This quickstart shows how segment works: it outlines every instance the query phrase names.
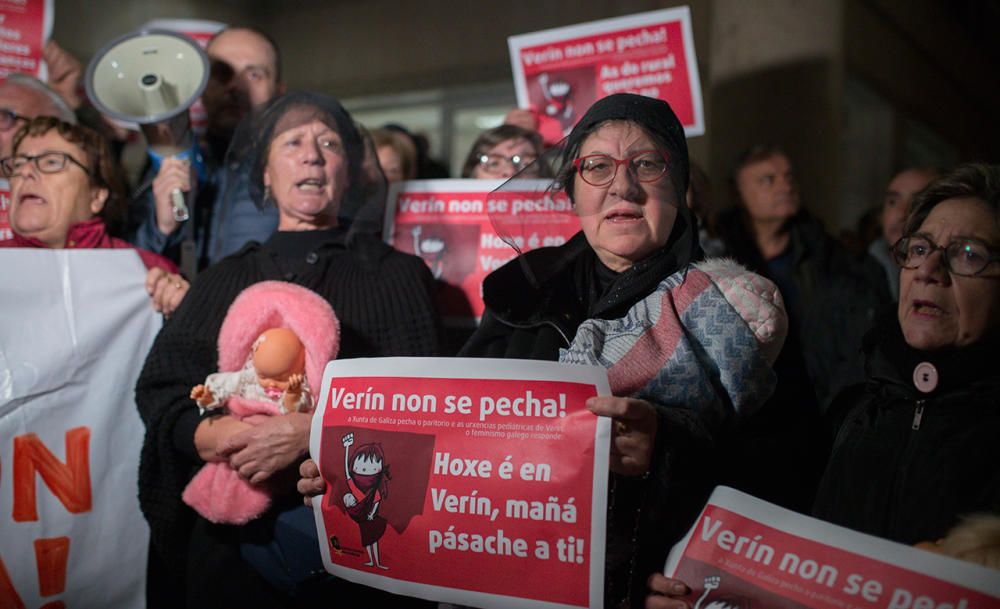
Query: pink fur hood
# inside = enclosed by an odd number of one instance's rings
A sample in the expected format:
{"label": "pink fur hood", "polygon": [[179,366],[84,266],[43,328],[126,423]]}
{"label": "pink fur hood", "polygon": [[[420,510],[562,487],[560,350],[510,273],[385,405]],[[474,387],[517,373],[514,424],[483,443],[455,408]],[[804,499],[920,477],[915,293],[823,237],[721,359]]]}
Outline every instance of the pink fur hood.
{"label": "pink fur hood", "polygon": [[319,396],[324,368],[328,361],[335,358],[339,347],[339,323],[329,303],[312,291],[297,285],[280,281],[265,281],[250,286],[240,293],[231,305],[220,330],[218,340],[218,371],[238,371],[245,365],[253,342],[264,330],[280,327],[290,329],[300,338],[306,350],[306,375],[312,395]]}

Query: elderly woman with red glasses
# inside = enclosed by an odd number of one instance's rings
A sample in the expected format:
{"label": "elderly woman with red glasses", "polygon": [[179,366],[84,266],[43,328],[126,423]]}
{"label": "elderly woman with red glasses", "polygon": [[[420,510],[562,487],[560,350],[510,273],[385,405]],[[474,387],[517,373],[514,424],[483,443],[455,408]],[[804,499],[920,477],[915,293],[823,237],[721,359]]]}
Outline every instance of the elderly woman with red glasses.
{"label": "elderly woman with red glasses", "polygon": [[0,247],[67,249],[134,249],[147,269],[146,286],[156,309],[167,314],[173,313],[190,286],[178,273],[174,264],[162,256],[136,248],[110,234],[124,218],[125,201],[106,139],[84,126],[73,125],[52,117],[38,117],[27,122],[14,136],[12,156],[0,160],[3,176],[9,179],[11,190],[10,222],[14,237],[0,242]]}
{"label": "elderly woman with red glasses", "polygon": [[[684,129],[667,102],[632,94],[616,94],[594,103],[560,147],[550,152],[559,168],[550,189],[567,193],[582,230],[562,246],[540,248],[521,255],[485,278],[482,290],[487,307],[481,323],[459,356],[533,359],[606,366],[613,396],[591,398],[586,405],[596,415],[612,418],[604,593],[606,607],[638,606],[644,601],[646,577],[662,568],[669,547],[687,531],[718,479],[713,447],[720,437],[767,399],[775,383],[771,366],[782,344],[788,321],[775,284],[727,261],[702,261],[696,220],[684,202],[689,171]],[[310,497],[326,487],[314,462],[306,461],[300,469],[299,491]]]}
{"label": "elderly woman with red glasses", "polygon": [[770,394],[774,381],[771,366],[781,348],[787,321],[776,287],[770,282],[735,265],[702,259],[696,219],[684,203],[690,165],[683,128],[667,102],[632,94],[617,94],[595,102],[568,136],[554,163],[559,166],[553,186],[567,193],[582,230],[564,245],[529,251],[488,276],[482,285],[486,310],[481,324],[461,352],[460,356],[537,359],[606,366],[613,396],[593,398],[586,404],[594,414],[614,419],[610,458],[605,607],[641,605],[647,576],[662,568],[668,548],[689,528],[717,479],[711,447],[735,422],[748,415]]}

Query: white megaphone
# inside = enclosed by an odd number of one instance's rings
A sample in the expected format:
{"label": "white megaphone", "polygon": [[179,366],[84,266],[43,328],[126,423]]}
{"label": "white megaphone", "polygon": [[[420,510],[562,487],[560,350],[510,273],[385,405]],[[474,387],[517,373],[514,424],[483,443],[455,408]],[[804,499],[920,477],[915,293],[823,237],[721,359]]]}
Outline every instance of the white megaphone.
{"label": "white megaphone", "polygon": [[[197,169],[201,163],[187,110],[202,95],[209,76],[209,59],[195,41],[181,34],[164,30],[141,30],[117,38],[102,48],[89,64],[86,72],[85,85],[89,99],[100,112],[114,119],[138,124],[143,132],[154,164],[158,165],[163,157],[188,158]],[[190,214],[182,191],[176,188],[171,194],[174,218],[179,222],[187,220]]]}

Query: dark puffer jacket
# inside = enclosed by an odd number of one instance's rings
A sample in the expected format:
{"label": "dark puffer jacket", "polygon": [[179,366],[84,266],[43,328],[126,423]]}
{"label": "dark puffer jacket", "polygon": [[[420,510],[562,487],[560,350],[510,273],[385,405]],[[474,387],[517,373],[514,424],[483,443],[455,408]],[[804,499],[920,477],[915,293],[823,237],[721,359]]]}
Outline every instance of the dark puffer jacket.
{"label": "dark puffer jacket", "polygon": [[[995,362],[997,341],[943,354],[924,354],[906,345],[893,311],[865,339],[867,383],[845,392],[832,407],[844,416],[814,507],[814,516],[854,529],[907,544],[942,538],[961,515],[983,511],[1000,513],[1000,371]],[[924,361],[934,364],[939,374],[938,388],[927,394],[918,391],[913,380],[915,367]]]}

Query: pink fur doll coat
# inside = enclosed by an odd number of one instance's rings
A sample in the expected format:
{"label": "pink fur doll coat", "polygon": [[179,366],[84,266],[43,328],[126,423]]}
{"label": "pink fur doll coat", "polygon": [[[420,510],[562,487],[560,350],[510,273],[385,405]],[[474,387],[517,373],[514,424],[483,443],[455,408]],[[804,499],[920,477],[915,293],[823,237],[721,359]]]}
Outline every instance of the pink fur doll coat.
{"label": "pink fur doll coat", "polygon": [[[240,293],[229,308],[220,330],[218,340],[218,373],[210,376],[209,387],[228,387],[221,396],[216,392],[215,397],[231,416],[241,419],[255,415],[282,416],[284,396],[269,396],[257,386],[252,357],[259,338],[267,329],[280,328],[291,330],[303,345],[305,352],[304,378],[296,409],[302,411],[312,411],[314,406],[311,396],[318,396],[326,362],[335,358],[339,345],[339,323],[329,303],[313,292],[300,286],[280,281],[266,281],[252,285]],[[237,474],[227,462],[208,462],[200,469],[185,489],[181,498],[211,523],[243,524],[263,514],[270,505],[271,495],[267,485],[252,485]],[[220,384],[219,378],[231,380]]]}

